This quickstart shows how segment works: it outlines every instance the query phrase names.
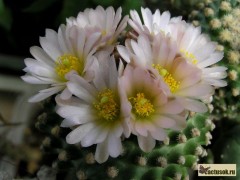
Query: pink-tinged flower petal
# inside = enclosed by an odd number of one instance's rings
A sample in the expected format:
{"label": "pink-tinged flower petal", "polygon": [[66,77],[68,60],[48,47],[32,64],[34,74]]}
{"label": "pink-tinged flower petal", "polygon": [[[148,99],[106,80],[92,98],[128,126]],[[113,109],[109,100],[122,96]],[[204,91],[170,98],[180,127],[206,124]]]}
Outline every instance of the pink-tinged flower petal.
{"label": "pink-tinged flower petal", "polygon": [[37,46],[34,46],[30,48],[30,52],[35,59],[44,63],[50,66],[51,67],[52,67],[56,64],[54,64],[55,59],[53,59],[49,56],[46,53],[43,49]]}
{"label": "pink-tinged flower petal", "polygon": [[197,36],[198,35],[199,35],[201,30],[200,29],[199,27],[196,28],[192,26],[189,26],[186,30],[186,31],[183,36],[181,40],[181,42],[180,46],[187,50],[191,47],[190,46],[195,40]]}
{"label": "pink-tinged flower petal", "polygon": [[111,56],[109,63],[109,71],[107,79],[108,77],[108,84],[110,88],[114,88],[117,87],[118,83],[118,76],[119,78],[118,74],[119,74],[117,69],[116,62],[114,56]]}
{"label": "pink-tinged flower petal", "polygon": [[89,91],[82,86],[72,82],[68,82],[67,85],[67,86],[71,93],[75,95],[81,99],[89,103],[94,101],[94,97],[89,93]]}
{"label": "pink-tinged flower petal", "polygon": [[221,52],[216,52],[212,54],[211,54],[209,58],[204,61],[201,62],[196,65],[200,68],[204,68],[214,64],[221,60],[223,57],[223,53]]}
{"label": "pink-tinged flower petal", "polygon": [[[101,66],[101,62],[100,62],[96,60],[97,61],[94,61],[96,69],[94,71],[94,77],[93,82],[97,89],[100,91],[104,89],[106,89],[107,85],[105,74],[109,71],[104,71],[103,67],[102,69]],[[106,65],[106,63],[103,64]]]}
{"label": "pink-tinged flower petal", "polygon": [[117,38],[118,35],[126,28],[128,20],[129,20],[129,16],[127,14],[122,20],[119,25],[115,33],[115,36],[113,37]]}
{"label": "pink-tinged flower petal", "polygon": [[113,24],[114,20],[115,12],[113,8],[114,7],[108,7],[106,10],[106,17],[107,15],[106,24],[106,29],[110,29],[113,27],[111,27]]}
{"label": "pink-tinged flower petal", "polygon": [[70,92],[75,95],[84,100],[87,102],[93,102],[95,94],[97,93],[93,86],[92,86],[85,80],[81,77],[77,75],[73,74],[70,79],[70,80],[67,84],[67,86]]}
{"label": "pink-tinged flower petal", "polygon": [[69,119],[65,119],[62,121],[60,126],[63,127],[72,127],[76,125],[79,125],[80,124],[78,120],[79,119],[73,118],[71,120]]}
{"label": "pink-tinged flower petal", "polygon": [[144,53],[140,47],[138,46],[137,42],[136,42],[133,40],[131,40],[131,46],[133,50],[134,54],[136,54],[139,58],[138,57],[138,62],[135,61],[134,63],[138,64],[144,67],[146,64],[147,59],[143,58],[145,57]]}
{"label": "pink-tinged flower petal", "polygon": [[65,88],[60,95],[60,98],[64,100],[69,99],[72,95],[72,93],[67,89],[69,88]]}
{"label": "pink-tinged flower petal", "polygon": [[120,7],[119,7],[116,12],[115,16],[115,20],[114,18],[112,26],[111,28],[109,23],[109,28],[116,29],[120,21],[122,12],[122,8]]}
{"label": "pink-tinged flower petal", "polygon": [[99,127],[97,128],[101,129],[101,131],[97,138],[95,140],[96,145],[97,144],[101,143],[105,140],[106,140],[107,137],[109,133],[109,130],[107,129],[103,129],[99,128]]}
{"label": "pink-tinged flower petal", "polygon": [[[141,31],[139,30],[143,29],[140,25],[133,21],[134,20],[129,19],[128,22],[128,23],[134,30],[135,31],[139,34],[141,34]],[[134,37],[136,37],[136,35],[130,32],[130,34]]]}
{"label": "pink-tinged flower petal", "polygon": [[87,137],[86,135],[81,141],[81,145],[84,147],[88,147],[92,145],[93,144],[95,144],[100,143],[104,141],[107,135],[108,131],[106,130],[104,130],[96,126],[96,127],[90,130]]}
{"label": "pink-tinged flower petal", "polygon": [[181,113],[184,109],[179,103],[177,100],[173,100],[169,101],[161,107],[161,110],[160,108],[161,113],[166,114],[177,114]]}
{"label": "pink-tinged flower petal", "polygon": [[123,129],[122,126],[118,125],[120,126],[117,126],[111,129],[111,133],[115,135],[115,137],[119,138],[122,134],[123,133]]}
{"label": "pink-tinged flower petal", "polygon": [[123,46],[122,45],[118,45],[117,48],[118,51],[121,57],[128,63],[130,63],[131,59],[130,54],[127,49]]}
{"label": "pink-tinged flower petal", "polygon": [[45,92],[41,91],[43,92],[40,92],[37,94],[31,97],[28,101],[31,102],[39,102],[49,97],[54,94],[56,94],[56,93],[61,91],[61,90],[64,88],[60,86],[58,87],[53,87],[45,90],[48,90]]}
{"label": "pink-tinged flower petal", "polygon": [[24,58],[25,65],[26,63],[27,68],[25,68],[25,71],[30,73],[33,74],[40,76],[53,78],[53,80],[56,76],[53,68],[52,68],[48,66],[47,66],[39,61],[33,60],[35,59],[27,58],[25,60]]}
{"label": "pink-tinged flower petal", "polygon": [[47,40],[52,43],[58,45],[58,39],[57,34],[54,30],[50,29],[46,29],[45,32],[46,36],[45,34]]}
{"label": "pink-tinged flower petal", "polygon": [[143,18],[144,24],[145,24],[151,33],[153,24],[152,21],[153,23],[152,15],[151,11],[147,8],[146,9],[142,8],[141,9],[141,10]]}
{"label": "pink-tinged flower petal", "polygon": [[85,105],[85,106],[82,105],[81,107],[69,106],[64,106],[60,107],[57,109],[57,113],[61,116],[69,120],[69,121],[76,122],[79,126],[79,124],[83,124],[88,122],[93,121],[93,116],[89,106]]}
{"label": "pink-tinged flower petal", "polygon": [[205,81],[207,82],[211,85],[218,87],[223,87],[227,86],[227,82],[223,80],[215,79],[209,79]]}
{"label": "pink-tinged flower petal", "polygon": [[214,52],[216,48],[216,43],[212,42],[209,42],[207,43],[203,46],[197,50],[196,49],[196,53],[194,53],[197,59],[199,59],[199,61],[201,61],[207,58],[213,53],[214,53]]}
{"label": "pink-tinged flower petal", "polygon": [[175,58],[177,53],[177,47],[176,42],[171,39],[170,38],[168,44],[169,42],[169,50],[166,64],[166,68],[169,69],[170,69],[171,65]]}
{"label": "pink-tinged flower petal", "polygon": [[[162,89],[165,90],[165,86],[164,88],[158,89],[158,94],[156,96],[152,96],[154,97],[153,102],[154,103],[156,107],[161,107],[165,105],[168,101],[168,97],[166,95],[170,94],[167,92],[169,91],[161,91],[163,92],[159,91]],[[162,87],[161,85],[160,87]]]}
{"label": "pink-tinged flower petal", "polygon": [[107,160],[109,156],[108,149],[108,141],[107,139],[101,143],[97,145],[95,154],[95,158],[98,163],[102,163],[106,161]]}
{"label": "pink-tinged flower petal", "polygon": [[58,106],[80,106],[82,103],[84,106],[87,105],[84,101],[76,97],[72,96],[71,98],[67,99],[62,99],[61,100],[60,95],[57,95],[55,98],[55,100]]}
{"label": "pink-tinged flower petal", "polygon": [[166,139],[167,135],[164,129],[160,128],[159,128],[154,131],[152,131],[150,132],[152,137],[157,140],[162,141]]}
{"label": "pink-tinged flower petal", "polygon": [[[146,128],[146,130],[149,132],[155,131],[157,127],[156,126],[155,124],[151,122],[147,122],[148,119],[142,121],[146,121],[145,122],[141,124]],[[141,123],[140,121],[139,123]]]}
{"label": "pink-tinged flower petal", "polygon": [[30,75],[23,75],[25,76],[21,76],[21,77],[25,82],[33,84],[45,84],[56,83],[56,81],[54,81],[51,79],[43,79],[45,80],[40,79],[37,77]]}
{"label": "pink-tinged flower petal", "polygon": [[152,51],[151,46],[149,40],[146,36],[141,35],[140,37],[139,35],[138,42],[139,46],[140,46],[144,53],[144,58],[148,59],[152,59]]}
{"label": "pink-tinged flower petal", "polygon": [[163,39],[161,40],[165,42],[161,43],[159,44],[161,44],[160,47],[159,51],[157,52],[159,52],[157,61],[156,63],[157,65],[157,63],[163,65],[161,66],[165,67],[167,62],[166,60],[168,59],[169,49],[169,47],[165,39]]}
{"label": "pink-tinged flower petal", "polygon": [[179,102],[183,105],[182,106],[188,110],[195,112],[197,112],[202,113],[207,112],[208,109],[207,108],[205,104],[197,100],[186,98],[178,98]]}
{"label": "pink-tinged flower petal", "polygon": [[225,70],[226,72],[227,68],[222,66],[218,66],[216,67],[204,68],[203,70],[203,74],[218,72],[222,72],[226,73]]}
{"label": "pink-tinged flower petal", "polygon": [[97,59],[98,61],[97,65],[99,67],[95,69],[95,77],[93,81],[95,85],[98,90],[102,90],[107,88],[114,89],[116,86],[117,88],[118,80],[118,72],[115,60],[113,56],[110,56],[109,52],[103,52],[102,50],[102,52],[98,54]]}
{"label": "pink-tinged flower petal", "polygon": [[174,59],[170,72],[172,73],[173,77],[176,77],[177,79],[177,80],[181,81],[185,79],[187,77],[191,76],[191,75],[196,73],[197,71],[197,75],[198,74],[200,70],[194,66],[188,63],[184,58],[180,57],[179,57],[175,59]]}
{"label": "pink-tinged flower petal", "polygon": [[66,138],[67,143],[71,144],[75,144],[79,142],[88,134],[90,130],[94,128],[94,127],[93,123],[88,123],[84,124],[78,127],[69,133]]}
{"label": "pink-tinged flower petal", "polygon": [[146,128],[144,123],[138,122],[136,122],[135,125],[134,129],[135,129],[137,133],[141,136],[147,137],[148,136],[148,132],[147,128]]}
{"label": "pink-tinged flower petal", "polygon": [[67,19],[67,26],[71,27],[72,26],[77,26],[86,30],[86,36],[90,36],[95,33],[99,33],[100,37],[94,46],[102,48],[104,48],[108,46],[111,46],[116,43],[116,41],[119,35],[125,28],[127,24],[128,16],[125,16],[121,22],[121,17],[122,9],[118,8],[115,14],[113,7],[109,7],[105,10],[101,7],[99,6],[95,9],[87,9],[83,12],[79,13],[77,18],[71,18]]}
{"label": "pink-tinged flower petal", "polygon": [[214,92],[214,91],[213,87],[207,84],[203,84],[199,83],[193,86],[189,87],[179,90],[176,94],[181,96],[190,97],[197,97],[204,96],[209,94],[213,94]]}
{"label": "pink-tinged flower petal", "polygon": [[189,87],[189,86],[193,86],[201,81],[202,73],[200,71],[196,71],[196,72],[191,74],[187,77],[184,78],[180,85],[180,89],[183,89]]}
{"label": "pink-tinged flower petal", "polygon": [[78,37],[77,42],[77,46],[76,44],[77,48],[77,52],[78,56],[79,57],[83,56],[84,47],[86,39],[87,39],[86,34],[84,30],[85,29],[78,28],[77,31]]}
{"label": "pink-tinged flower petal", "polygon": [[127,93],[133,92],[132,91],[132,84],[131,86],[133,74],[132,68],[133,69],[131,66],[127,66],[124,71],[124,75],[119,79],[119,82],[120,90],[125,91]]}
{"label": "pink-tinged flower petal", "polygon": [[130,15],[132,19],[132,21],[130,18],[128,22],[131,27],[139,34],[141,33],[141,30],[143,30],[142,23],[140,18],[136,10],[132,10],[130,11]]}
{"label": "pink-tinged flower petal", "polygon": [[138,137],[137,135],[138,143],[141,149],[145,152],[150,152],[155,146],[156,142],[150,135],[149,133],[146,137],[139,135]]}
{"label": "pink-tinged flower petal", "polygon": [[184,115],[169,115],[170,118],[174,119],[176,124],[175,125],[175,126],[170,129],[176,130],[178,131],[183,129],[186,128],[187,122],[186,124],[186,119],[188,115],[188,111],[184,111],[182,114]]}
{"label": "pink-tinged flower petal", "polygon": [[108,150],[109,154],[111,157],[115,157],[119,156],[122,151],[122,145],[121,140],[118,136],[117,138],[114,133],[110,134],[109,133],[108,140]]}
{"label": "pink-tinged flower petal", "polygon": [[161,15],[160,12],[160,11],[158,8],[153,15],[153,23],[158,25],[159,28]]}
{"label": "pink-tinged flower petal", "polygon": [[58,37],[58,42],[61,50],[67,54],[71,53],[72,55],[73,51],[72,53],[67,45],[66,40],[66,27],[65,25],[61,25],[58,30],[58,35],[57,33]]}
{"label": "pink-tinged flower petal", "polygon": [[123,133],[126,138],[128,138],[130,136],[131,132],[129,121],[130,117],[127,118],[126,117],[122,124],[123,129]]}
{"label": "pink-tinged flower petal", "polygon": [[84,53],[83,51],[85,57],[86,56],[87,56],[93,48],[93,47],[95,44],[99,39],[101,34],[98,32],[93,34],[89,37],[88,37],[87,41],[84,47]]}
{"label": "pink-tinged flower petal", "polygon": [[62,52],[57,45],[51,42],[47,39],[45,37],[41,37],[40,39],[40,43],[45,52],[54,60],[58,60],[56,59],[61,56],[63,54]]}
{"label": "pink-tinged flower petal", "polygon": [[171,21],[170,17],[170,13],[167,11],[165,12],[161,15],[159,10],[156,10],[154,14],[147,8],[141,8],[141,12],[143,19],[143,23],[141,20],[137,12],[137,11],[134,10],[130,11],[131,19],[129,20],[129,24],[140,36],[140,34],[144,34],[148,36],[150,38],[154,38],[153,36],[161,32],[163,32],[167,34],[169,31],[169,26],[172,24],[169,22],[173,22],[175,20],[175,23],[181,21],[181,17],[177,18]]}
{"label": "pink-tinged flower petal", "polygon": [[227,74],[225,70],[223,71],[216,71],[211,73],[205,74],[202,75],[207,78],[207,76],[211,78],[218,79],[222,79],[228,76],[227,75]]}
{"label": "pink-tinged flower petal", "polygon": [[159,28],[165,30],[166,30],[170,20],[170,16],[171,16],[169,11],[166,11],[162,13],[161,18],[159,22]]}
{"label": "pink-tinged flower petal", "polygon": [[[153,118],[157,118],[156,119],[154,123],[159,127],[164,128],[171,128],[175,126],[176,124],[176,120],[173,119],[165,116],[163,115],[155,115],[157,116]],[[162,130],[164,131],[163,128]]]}

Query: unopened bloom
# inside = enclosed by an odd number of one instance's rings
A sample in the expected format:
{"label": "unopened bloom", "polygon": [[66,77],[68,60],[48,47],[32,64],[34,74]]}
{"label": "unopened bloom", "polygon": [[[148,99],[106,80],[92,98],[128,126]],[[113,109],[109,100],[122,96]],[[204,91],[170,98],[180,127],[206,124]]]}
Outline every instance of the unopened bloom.
{"label": "unopened bloom", "polygon": [[30,48],[30,52],[34,58],[26,58],[25,61],[26,67],[24,70],[27,74],[21,78],[28,83],[37,84],[47,84],[52,86],[47,89],[42,90],[36,95],[29,99],[30,102],[37,102],[42,100],[48,97],[61,91],[63,91],[62,95],[66,98],[71,95],[66,88],[66,84],[67,80],[65,75],[71,71],[75,71],[79,75],[85,77],[83,78],[91,79],[93,75],[90,70],[94,57],[92,56],[95,51],[94,46],[96,42],[100,37],[100,33],[95,33],[88,37],[85,29],[74,26],[67,28],[63,25],[58,29],[58,33],[50,29],[46,29],[46,36],[40,38],[40,43],[42,48],[35,46]]}
{"label": "unopened bloom", "polygon": [[182,115],[183,109],[176,99],[172,99],[168,97],[160,83],[154,79],[148,71],[143,69],[139,67],[133,67],[128,64],[124,71],[123,75],[120,79],[121,90],[123,98],[127,99],[126,103],[131,107],[131,117],[129,121],[131,132],[137,136],[139,146],[143,151],[148,152],[152,150],[155,146],[156,140],[162,141],[167,137],[166,129],[170,129],[179,130],[183,129],[185,125],[185,118],[183,113]]}
{"label": "unopened bloom", "polygon": [[151,42],[146,36],[142,35],[138,37],[137,42],[131,39],[128,43],[129,45],[127,49],[123,46],[118,46],[118,50],[121,56],[128,62],[146,69],[154,73],[156,77],[163,81],[168,86],[169,90],[167,93],[171,96],[177,98],[186,109],[197,112],[203,112],[207,110],[206,106],[197,100],[204,96],[212,95],[214,89],[209,85],[202,82],[202,74],[201,70],[191,63],[187,62],[185,58],[178,55],[177,52],[177,46],[176,42],[169,37],[164,35],[163,33],[159,33]]}
{"label": "unopened bloom", "polygon": [[101,34],[101,40],[97,44],[103,46],[115,44],[121,32],[126,28],[128,19],[128,16],[126,16],[121,20],[122,16],[122,14],[121,16],[122,11],[121,7],[117,9],[116,13],[113,8],[114,7],[109,7],[105,10],[100,6],[99,6],[95,9],[90,9],[88,8],[78,14],[77,18],[71,17],[67,19],[67,25],[69,26],[76,25],[82,28],[86,29],[89,35],[97,32]]}
{"label": "unopened bloom", "polygon": [[109,156],[114,157],[119,156],[122,152],[121,136],[125,135],[127,138],[130,134],[129,128],[125,119],[130,115],[127,114],[129,107],[124,105],[119,93],[118,78],[118,73],[114,58],[107,55],[102,51],[98,56],[99,68],[95,72],[95,78],[91,84],[81,77],[75,74],[71,75],[70,80],[67,84],[69,90],[74,96],[67,100],[63,100],[57,96],[56,100],[59,106],[57,113],[64,118],[61,127],[71,127],[72,131],[67,135],[66,139],[67,143],[72,144],[78,143],[80,142],[83,147],[87,147],[97,143],[97,146],[95,156],[96,161],[100,163],[105,162]]}

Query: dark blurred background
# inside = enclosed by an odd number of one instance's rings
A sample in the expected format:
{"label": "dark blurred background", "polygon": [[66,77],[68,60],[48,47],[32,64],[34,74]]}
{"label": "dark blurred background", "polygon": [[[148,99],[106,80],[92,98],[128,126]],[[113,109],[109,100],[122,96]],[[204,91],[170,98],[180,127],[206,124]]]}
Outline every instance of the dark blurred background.
{"label": "dark blurred background", "polygon": [[[66,18],[72,16],[76,16],[79,11],[83,11],[87,8],[94,8],[99,5],[104,7],[113,6],[115,9],[121,6],[123,10],[123,14],[129,14],[129,9],[135,9],[139,11],[141,6],[145,7],[146,6],[154,10],[158,8],[161,10],[171,10],[171,5],[170,0],[101,0],[26,0],[22,1],[16,0],[0,0],[0,53],[21,56],[29,56],[29,47],[34,45],[38,45],[39,36],[44,36],[46,27],[57,30],[60,24],[65,22]],[[173,15],[177,15],[178,12],[175,8],[174,11],[170,11]],[[183,11],[181,9],[181,14]],[[177,7],[176,5],[173,7]]]}

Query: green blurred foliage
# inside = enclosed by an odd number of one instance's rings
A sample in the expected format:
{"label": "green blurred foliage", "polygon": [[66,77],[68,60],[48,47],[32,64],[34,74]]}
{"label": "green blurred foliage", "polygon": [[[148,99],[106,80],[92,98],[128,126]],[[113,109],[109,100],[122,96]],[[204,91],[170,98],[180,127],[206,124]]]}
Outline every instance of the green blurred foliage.
{"label": "green blurred foliage", "polygon": [[23,8],[23,12],[30,13],[37,13],[45,10],[54,4],[57,0],[37,0],[35,1],[34,1],[31,5],[24,9]]}
{"label": "green blurred foliage", "polygon": [[4,0],[0,0],[0,26],[5,29],[8,30],[10,30],[12,22],[12,18],[10,9],[6,7],[3,1]]}

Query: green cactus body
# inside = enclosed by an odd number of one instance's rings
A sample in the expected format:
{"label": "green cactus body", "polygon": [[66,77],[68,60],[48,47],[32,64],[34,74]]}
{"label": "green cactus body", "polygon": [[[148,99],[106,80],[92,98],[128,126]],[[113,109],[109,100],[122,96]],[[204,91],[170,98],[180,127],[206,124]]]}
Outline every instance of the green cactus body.
{"label": "green cactus body", "polygon": [[[186,128],[181,131],[168,131],[168,138],[163,142],[158,142],[155,148],[151,152],[147,153],[143,152],[139,147],[135,136],[132,136],[128,139],[124,139],[123,143],[124,149],[123,153],[117,158],[109,158],[106,163],[101,164],[97,163],[94,158],[95,146],[81,148],[80,145],[70,145],[65,142],[65,137],[69,130],[65,128],[58,128],[62,118],[56,116],[53,106],[49,104],[45,106],[45,110],[48,115],[46,116],[41,115],[36,125],[39,129],[47,135],[42,144],[42,148],[44,151],[43,164],[47,164],[57,170],[57,177],[61,179],[92,179],[90,180],[99,179],[123,179],[142,180],[146,179],[150,180],[161,179],[165,180],[176,179],[189,179],[188,170],[191,169],[196,169],[199,158],[207,155],[206,150],[202,147],[209,144],[210,137],[210,132],[214,126],[211,120],[207,118],[208,114],[203,115],[197,114],[188,119]],[[47,125],[53,128],[41,128]],[[45,117],[44,121],[42,117]]]}

